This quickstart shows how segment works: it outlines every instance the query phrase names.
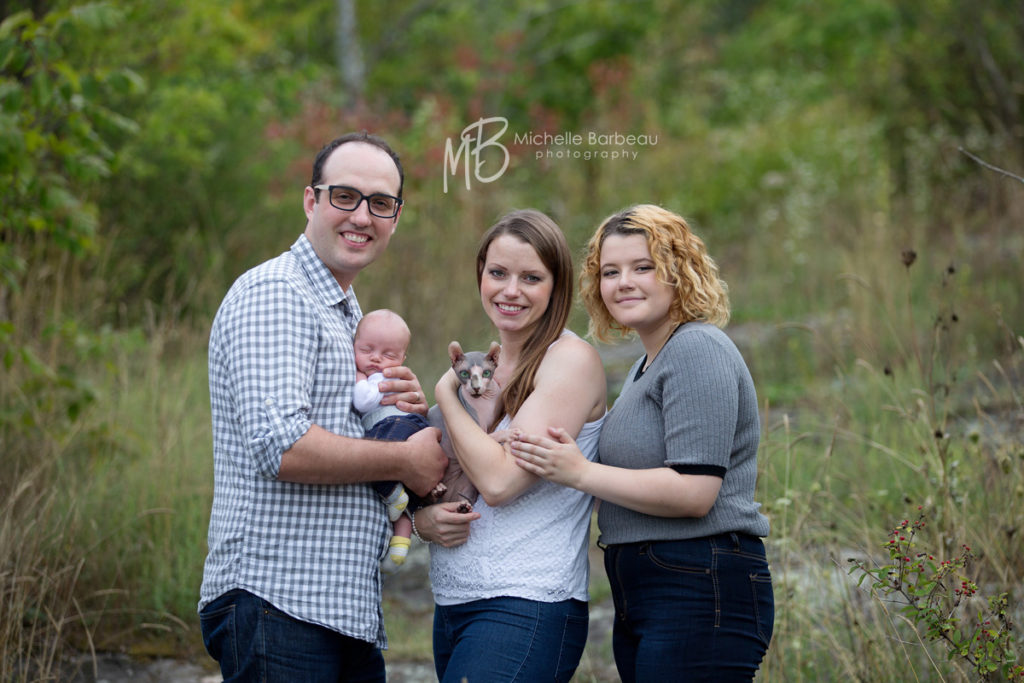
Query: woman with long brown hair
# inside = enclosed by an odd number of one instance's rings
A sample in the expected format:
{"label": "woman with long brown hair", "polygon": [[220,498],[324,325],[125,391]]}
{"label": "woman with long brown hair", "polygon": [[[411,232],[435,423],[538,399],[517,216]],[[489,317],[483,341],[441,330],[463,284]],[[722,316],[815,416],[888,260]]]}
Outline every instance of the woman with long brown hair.
{"label": "woman with long brown hair", "polygon": [[[435,600],[434,651],[436,672],[441,683],[457,681],[569,681],[580,661],[588,630],[588,543],[592,498],[587,494],[545,481],[518,466],[509,451],[481,429],[459,404],[455,374],[450,371],[438,382],[435,393],[460,464],[480,493],[466,543],[450,548],[438,527],[448,512],[440,505],[418,511],[413,520],[420,535],[443,543],[431,545],[431,579]],[[521,210],[505,215],[482,237],[477,260],[478,285],[483,307],[498,333],[501,349],[495,377],[502,389],[502,417],[492,430],[544,431],[558,424],[576,439],[585,456],[593,459],[606,407],[606,381],[597,350],[565,328],[572,303],[573,277],[571,255],[563,233],[551,219],[539,211]]]}

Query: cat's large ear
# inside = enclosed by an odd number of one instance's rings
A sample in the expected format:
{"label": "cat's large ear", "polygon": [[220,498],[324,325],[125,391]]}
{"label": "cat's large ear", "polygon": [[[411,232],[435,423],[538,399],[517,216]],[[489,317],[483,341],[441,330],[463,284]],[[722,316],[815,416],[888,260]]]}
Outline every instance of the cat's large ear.
{"label": "cat's large ear", "polygon": [[463,359],[465,355],[458,341],[452,341],[448,347],[448,351],[450,359],[453,365]]}
{"label": "cat's large ear", "polygon": [[500,345],[498,342],[492,341],[490,345],[489,349],[487,353],[487,357],[496,367],[498,363],[500,352]]}

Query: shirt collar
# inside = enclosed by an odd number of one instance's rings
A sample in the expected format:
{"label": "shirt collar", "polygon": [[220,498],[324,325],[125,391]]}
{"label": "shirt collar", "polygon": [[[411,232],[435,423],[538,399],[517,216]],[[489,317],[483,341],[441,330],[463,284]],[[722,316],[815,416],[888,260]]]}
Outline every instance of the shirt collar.
{"label": "shirt collar", "polygon": [[305,234],[301,234],[292,246],[291,250],[301,264],[317,295],[328,306],[337,306],[341,304],[348,308],[350,298],[354,298],[352,286],[347,290],[343,290],[333,275],[316,253]]}

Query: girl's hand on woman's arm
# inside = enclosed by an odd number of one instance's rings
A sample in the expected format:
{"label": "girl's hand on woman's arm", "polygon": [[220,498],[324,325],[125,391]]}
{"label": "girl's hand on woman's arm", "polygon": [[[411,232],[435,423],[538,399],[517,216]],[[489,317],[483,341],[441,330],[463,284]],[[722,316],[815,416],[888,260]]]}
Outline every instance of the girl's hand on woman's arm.
{"label": "girl's hand on woman's arm", "polygon": [[587,461],[563,428],[549,428],[551,438],[521,433],[518,439],[512,443],[511,451],[521,468],[545,479],[589,493],[597,498],[646,514],[663,517],[702,517],[708,513],[716,500],[723,480],[718,476],[684,474],[667,467],[636,470],[605,465]]}
{"label": "girl's hand on woman's arm", "polygon": [[511,443],[511,452],[516,458],[516,464],[525,470],[550,481],[574,488],[580,488],[584,470],[591,464],[579,449],[574,439],[562,427],[549,427],[550,438],[538,435],[518,433]]}

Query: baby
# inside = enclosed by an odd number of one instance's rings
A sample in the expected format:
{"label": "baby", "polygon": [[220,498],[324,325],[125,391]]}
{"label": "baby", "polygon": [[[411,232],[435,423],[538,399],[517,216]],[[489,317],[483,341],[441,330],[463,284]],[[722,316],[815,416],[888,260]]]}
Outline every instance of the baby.
{"label": "baby", "polygon": [[[354,350],[357,380],[353,394],[353,407],[360,413],[366,437],[391,441],[403,441],[429,424],[425,418],[416,414],[402,412],[394,406],[380,406],[381,395],[378,384],[385,379],[381,370],[404,364],[411,333],[405,321],[395,312],[385,309],[378,309],[365,314],[358,325],[354,337]],[[388,515],[394,526],[388,554],[381,566],[384,573],[393,573],[404,563],[409,549],[412,527],[410,518],[403,514],[409,503],[409,497],[401,483],[392,481],[371,484],[387,505]]]}

